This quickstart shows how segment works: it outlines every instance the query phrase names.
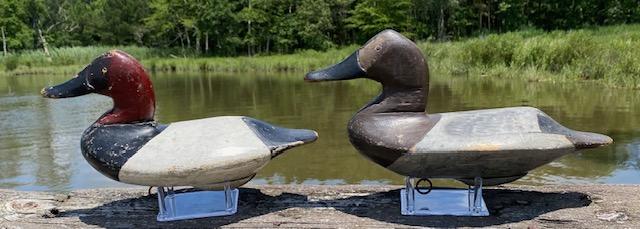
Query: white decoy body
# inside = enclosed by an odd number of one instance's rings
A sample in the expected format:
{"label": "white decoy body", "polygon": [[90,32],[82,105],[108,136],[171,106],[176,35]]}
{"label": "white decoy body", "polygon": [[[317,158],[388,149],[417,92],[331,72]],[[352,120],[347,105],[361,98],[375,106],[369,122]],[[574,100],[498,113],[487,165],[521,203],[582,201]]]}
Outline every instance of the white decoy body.
{"label": "white decoy body", "polygon": [[290,148],[315,141],[318,135],[312,130],[281,128],[252,118],[239,116],[225,116],[178,122],[163,126],[154,120],[155,106],[155,98],[152,84],[146,72],[136,59],[121,51],[110,51],[96,59],[74,78],[60,85],[44,88],[41,93],[47,98],[62,98],[79,96],[91,93],[96,93],[111,97],[115,106],[103,115],[83,133],[81,141],[82,154],[94,168],[112,179],[126,183],[159,187],[190,186],[213,190],[223,189],[225,185],[234,188],[246,183],[273,158]]}

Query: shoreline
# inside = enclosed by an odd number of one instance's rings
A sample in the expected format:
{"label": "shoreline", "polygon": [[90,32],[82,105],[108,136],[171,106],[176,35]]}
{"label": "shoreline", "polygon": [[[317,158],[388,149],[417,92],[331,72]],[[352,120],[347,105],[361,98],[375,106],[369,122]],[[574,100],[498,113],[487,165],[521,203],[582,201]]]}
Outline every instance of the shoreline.
{"label": "shoreline", "polygon": [[[496,34],[445,42],[417,41],[417,45],[422,51],[431,70],[451,75],[478,76],[497,78],[522,79],[528,81],[578,82],[590,81],[613,87],[640,89],[640,52],[635,51],[640,43],[640,24],[632,24],[563,31],[561,30],[547,32],[526,30]],[[38,50],[25,51],[4,57],[0,56],[0,76],[32,74],[75,74],[96,57],[109,50],[120,49],[139,59],[150,72],[189,73],[278,73],[305,72],[329,66],[342,60],[358,49],[358,44],[321,51],[309,50],[301,50],[288,54],[269,53],[264,55],[220,57],[193,54],[180,56],[174,51],[168,51],[161,48],[154,48],[134,46],[101,46],[52,48],[51,55],[47,56]]]}
{"label": "shoreline", "polygon": [[491,213],[490,217],[410,216],[400,216],[399,191],[400,186],[384,185],[251,185],[241,188],[237,214],[231,216],[159,223],[155,219],[157,212],[157,200],[154,190],[149,196],[146,188],[115,188],[78,190],[66,193],[19,191],[0,189],[0,228],[33,228],[52,227],[78,228],[95,227],[222,227],[308,227],[312,228],[359,227],[461,227],[540,228],[544,227],[585,228],[619,227],[640,228],[640,198],[636,197],[640,190],[640,185],[570,185],[548,186],[517,186],[513,185],[489,187],[484,190],[484,198]]}

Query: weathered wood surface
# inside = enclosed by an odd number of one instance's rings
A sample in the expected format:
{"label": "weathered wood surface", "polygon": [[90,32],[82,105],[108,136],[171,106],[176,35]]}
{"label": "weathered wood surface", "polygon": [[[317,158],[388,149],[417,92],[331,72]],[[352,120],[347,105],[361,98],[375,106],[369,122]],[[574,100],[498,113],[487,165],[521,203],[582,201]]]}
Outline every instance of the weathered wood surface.
{"label": "weathered wood surface", "polygon": [[250,186],[241,190],[238,214],[234,216],[162,223],[156,222],[157,206],[155,194],[147,195],[147,189],[107,189],[81,190],[68,193],[25,192],[0,189],[0,228],[83,228],[90,227],[125,228],[166,227],[176,228],[189,227],[281,227],[345,228],[356,227],[374,228],[379,227],[468,227],[487,226],[491,227],[532,228],[556,227],[567,228],[640,228],[640,186],[628,185],[585,185],[532,187],[528,186],[510,186],[486,189],[484,195],[492,215],[488,217],[417,217],[401,216],[399,206],[399,186],[374,186],[354,185],[332,186],[290,185],[266,185],[262,186]]}

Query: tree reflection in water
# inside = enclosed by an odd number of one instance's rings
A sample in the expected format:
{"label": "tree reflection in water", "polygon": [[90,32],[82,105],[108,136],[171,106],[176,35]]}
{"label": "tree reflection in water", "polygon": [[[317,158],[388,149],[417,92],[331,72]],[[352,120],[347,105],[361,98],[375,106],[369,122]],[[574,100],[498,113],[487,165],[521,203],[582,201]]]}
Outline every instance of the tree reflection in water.
{"label": "tree reflection in water", "polygon": [[[365,79],[310,86],[302,81],[302,73],[295,75],[260,75],[152,74],[157,98],[157,119],[164,123],[222,115],[247,115],[283,126],[313,129],[319,132],[320,138],[313,144],[293,149],[272,162],[257,175],[253,183],[356,184],[360,183],[373,184],[383,183],[402,184],[401,177],[378,166],[358,154],[347,139],[346,124],[353,114],[379,91],[378,85]],[[429,113],[527,105],[539,108],[569,128],[607,134],[616,140],[614,145],[566,156],[534,171],[517,183],[524,184],[596,183],[640,183],[640,91],[608,88],[590,83],[562,83],[528,82],[517,79],[489,79],[478,77],[442,76],[432,72],[428,108]],[[25,190],[63,190],[123,185],[100,175],[85,162],[80,153],[79,138],[83,130],[111,106],[108,98],[96,95],[75,98],[63,101],[41,99],[38,93],[41,87],[66,80],[67,76],[21,76],[0,78],[0,178],[0,188],[13,188]],[[436,185],[455,185],[460,183],[447,180],[437,180]]]}

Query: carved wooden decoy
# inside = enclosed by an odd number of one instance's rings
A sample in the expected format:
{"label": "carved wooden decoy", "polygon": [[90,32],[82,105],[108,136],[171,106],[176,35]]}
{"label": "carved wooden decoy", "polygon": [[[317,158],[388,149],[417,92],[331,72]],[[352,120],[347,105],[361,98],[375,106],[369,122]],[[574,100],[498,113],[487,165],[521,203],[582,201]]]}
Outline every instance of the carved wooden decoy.
{"label": "carved wooden decoy", "polygon": [[483,178],[486,186],[511,182],[524,176],[529,171],[564,155],[581,149],[592,148],[612,143],[612,139],[605,135],[571,130],[559,124],[546,114],[538,109],[531,107],[516,107],[431,114],[426,113],[429,74],[425,58],[415,43],[393,30],[385,30],[372,38],[363,46],[341,62],[333,66],[306,74],[305,80],[310,82],[364,78],[371,79],[382,84],[382,92],[368,104],[354,115],[348,124],[349,140],[359,152],[378,164],[404,176],[422,178],[454,178],[471,185],[476,177]]}
{"label": "carved wooden decoy", "polygon": [[113,108],[105,113],[83,133],[81,140],[81,148],[83,156],[93,167],[111,179],[126,183],[159,187],[190,186],[212,190],[220,190],[225,185],[235,188],[247,182],[264,166],[272,159],[286,150],[316,140],[317,134],[313,130],[281,128],[249,117],[233,116],[224,116],[177,122],[165,126],[154,121],[155,98],[151,80],[142,66],[136,59],[124,52],[115,50],[98,57],[72,79],[59,85],[42,89],[41,94],[48,98],[64,98],[96,93],[113,98]]}

